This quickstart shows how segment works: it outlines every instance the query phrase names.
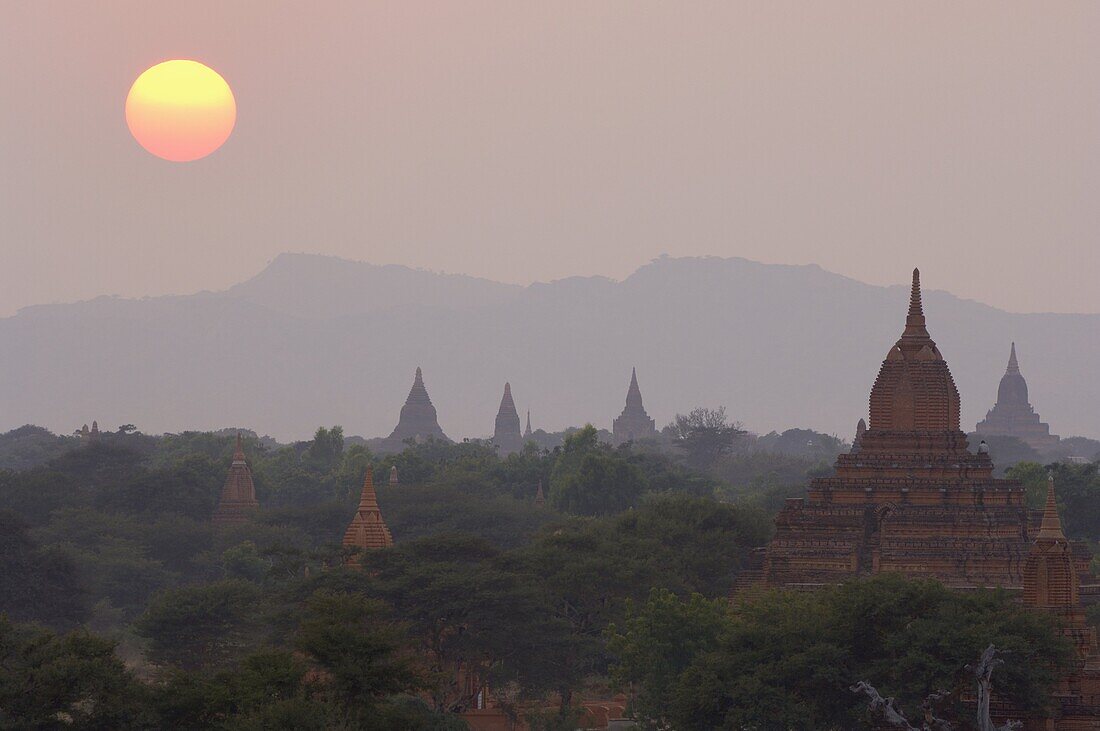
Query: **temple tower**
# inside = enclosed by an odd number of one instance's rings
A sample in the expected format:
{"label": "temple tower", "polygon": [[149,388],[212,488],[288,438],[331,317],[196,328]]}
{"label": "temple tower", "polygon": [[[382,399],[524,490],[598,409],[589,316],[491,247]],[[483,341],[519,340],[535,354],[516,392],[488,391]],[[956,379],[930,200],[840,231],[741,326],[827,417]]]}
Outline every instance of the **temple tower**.
{"label": "temple tower", "polygon": [[613,421],[613,438],[616,445],[638,440],[652,438],[656,436],[655,421],[649,417],[644,408],[636,374],[636,369],[632,369],[632,374],[624,409],[620,415]]}
{"label": "temple tower", "polygon": [[251,513],[259,507],[255,494],[255,490],[251,472],[246,460],[243,449],[241,436],[238,432],[231,465],[216,509],[211,519],[215,525],[224,526],[238,525],[247,522]]}
{"label": "temple tower", "polygon": [[398,473],[397,469],[395,465],[392,465],[390,471],[388,481],[389,486],[395,486],[399,484]]}
{"label": "temple tower", "polygon": [[538,483],[535,499],[535,505],[538,507],[543,507],[545,504],[545,498],[541,478]]}
{"label": "temple tower", "polygon": [[495,421],[493,442],[497,447],[501,456],[521,451],[523,446],[523,442],[520,432],[520,420],[511,394],[510,383],[505,383],[504,391]]}
{"label": "temple tower", "polygon": [[1100,652],[1095,629],[1088,624],[1080,598],[1077,562],[1071,544],[1063,532],[1057,508],[1053,476],[1048,480],[1048,493],[1040,528],[1025,561],[1023,596],[1024,603],[1055,615],[1059,631],[1075,648],[1075,657],[1070,669],[1056,684],[1052,691],[1052,713],[1046,718],[1029,719],[1026,728],[1030,730],[1075,731],[1100,727]]}
{"label": "temple tower", "polygon": [[993,408],[987,413],[986,418],[976,425],[976,432],[981,435],[1007,436],[1019,439],[1038,451],[1048,450],[1059,442],[1059,437],[1051,434],[1049,425],[1040,421],[1040,417],[1029,403],[1028,386],[1020,371],[1014,342],[1012,343],[1007,368],[999,384],[997,400]]}
{"label": "temple tower", "polygon": [[533,435],[531,424],[530,412],[529,408],[526,413],[526,426],[523,435],[523,439],[525,442],[532,439]]}
{"label": "temple tower", "polygon": [[773,586],[815,586],[836,583],[852,576],[894,571],[913,578],[934,578],[952,587],[1023,587],[1022,566],[1030,545],[1033,517],[1026,507],[1024,488],[1016,481],[993,478],[993,464],[987,451],[972,453],[959,421],[960,397],[946,362],[929,334],[923,310],[919,272],[914,270],[905,326],[900,338],[888,351],[870,393],[868,425],[859,424],[851,452],[838,455],[833,475],[812,480],[805,498],[790,498],[776,519],[776,534],[767,549],[762,569],[766,582]]}
{"label": "temple tower", "polygon": [[[373,481],[373,468],[368,466],[366,472],[359,505],[354,516],[345,533],[342,544],[346,548],[357,548],[363,550],[372,550],[390,547],[394,542],[380,511]],[[358,557],[353,555],[347,562],[353,565],[358,563]]]}
{"label": "temple tower", "polygon": [[433,438],[439,440],[450,441],[438,424],[436,410],[425,388],[421,368],[417,367],[413,383],[405,403],[401,409],[399,422],[388,438],[399,450],[406,440],[423,441]]}

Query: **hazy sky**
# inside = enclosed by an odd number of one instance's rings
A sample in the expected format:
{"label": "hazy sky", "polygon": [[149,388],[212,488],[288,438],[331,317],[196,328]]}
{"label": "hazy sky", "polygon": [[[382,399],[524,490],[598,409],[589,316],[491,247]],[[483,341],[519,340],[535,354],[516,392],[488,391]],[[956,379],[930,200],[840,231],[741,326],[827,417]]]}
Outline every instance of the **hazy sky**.
{"label": "hazy sky", "polygon": [[[58,2],[10,0],[0,5],[0,265],[0,315],[32,303],[75,300],[109,292],[131,296],[222,288],[254,274],[280,251],[303,251],[479,275],[519,283],[580,274],[623,276],[660,253],[734,255],[770,262],[811,263],[873,283],[902,283],[917,264],[930,285],[1013,310],[1099,311],[1100,168],[1100,2],[661,2],[271,2]],[[123,117],[124,98],[133,79],[150,65],[171,58],[194,58],[219,70],[235,91],[239,115],[235,133],[219,152],[193,164],[154,159],[131,139]]]}

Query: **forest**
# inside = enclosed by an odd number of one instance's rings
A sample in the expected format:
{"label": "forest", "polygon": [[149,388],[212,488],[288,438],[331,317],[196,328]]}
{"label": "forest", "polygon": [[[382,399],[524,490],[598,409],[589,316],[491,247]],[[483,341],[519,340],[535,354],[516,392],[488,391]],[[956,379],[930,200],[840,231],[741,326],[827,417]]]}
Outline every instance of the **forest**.
{"label": "forest", "polygon": [[[609,446],[591,426],[562,434],[559,445],[501,457],[485,442],[409,444],[401,453],[379,456],[335,427],[318,429],[313,440],[282,446],[246,433],[244,443],[261,508],[248,524],[216,529],[210,521],[234,450],[234,432],[144,435],[129,425],[84,441],[27,426],[0,439],[0,604],[0,727],[18,729],[460,729],[481,692],[532,729],[576,729],[582,698],[624,693],[641,728],[846,729],[875,727],[865,700],[848,689],[865,680],[918,716],[920,701],[938,690],[950,692],[941,711],[962,719],[970,682],[967,668],[991,642],[1007,653],[995,685],[1027,708],[1043,708],[1050,682],[1070,654],[1047,615],[1027,610],[999,591],[950,592],[938,584],[881,575],[813,593],[733,592],[751,552],[769,541],[775,509],[816,474],[825,474],[842,442],[801,432],[757,438],[753,449],[736,446],[747,437],[734,428],[715,437],[686,425],[665,444]],[[1098,465],[1020,462],[1006,471],[1028,486],[1031,503],[1040,506],[1048,470],[1055,470],[1067,534],[1094,542],[1100,534]],[[341,537],[354,512],[367,465],[379,476],[397,468],[398,485],[379,480],[377,498],[396,545],[357,556],[360,568],[347,568]],[[546,491],[546,506],[534,502],[539,483]]]}

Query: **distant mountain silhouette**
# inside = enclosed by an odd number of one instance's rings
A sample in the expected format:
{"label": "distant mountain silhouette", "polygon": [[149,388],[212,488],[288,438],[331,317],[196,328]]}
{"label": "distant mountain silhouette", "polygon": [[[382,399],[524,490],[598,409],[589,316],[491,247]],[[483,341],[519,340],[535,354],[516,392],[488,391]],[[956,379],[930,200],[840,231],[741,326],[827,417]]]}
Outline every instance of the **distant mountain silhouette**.
{"label": "distant mountain silhouette", "polygon": [[[882,359],[903,328],[912,262],[899,262],[898,287],[875,287],[810,266],[765,265],[741,259],[663,258],[644,266],[621,283],[602,278],[573,278],[521,287],[480,279],[308,255],[281,255],[256,277],[222,292],[132,300],[104,298],[73,304],[29,307],[0,322],[0,431],[35,422],[65,433],[95,418],[106,428],[129,422],[150,433],[246,423],[283,440],[308,437],[318,425],[342,424],[349,435],[384,436],[392,430],[418,364],[444,430],[453,438],[490,436],[503,382],[510,380],[517,408],[531,411],[533,426],[552,430],[589,421],[606,429],[623,407],[631,366],[636,366],[647,411],[663,427],[677,411],[718,404],[757,433],[797,426],[851,437]],[[950,364],[962,396],[964,429],[970,430],[993,404],[1009,343],[1014,339],[1036,411],[1061,435],[1100,436],[1100,380],[1093,376],[1100,361],[1100,315],[1011,314],[936,290],[934,276],[925,275],[925,305],[930,331]]]}

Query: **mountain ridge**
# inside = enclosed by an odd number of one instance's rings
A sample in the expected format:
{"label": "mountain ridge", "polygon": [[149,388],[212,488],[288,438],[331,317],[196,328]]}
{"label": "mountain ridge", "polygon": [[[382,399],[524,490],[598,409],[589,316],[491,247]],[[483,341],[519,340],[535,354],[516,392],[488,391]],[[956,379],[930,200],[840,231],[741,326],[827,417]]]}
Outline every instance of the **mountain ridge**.
{"label": "mountain ridge", "polygon": [[[878,365],[902,329],[908,287],[870,285],[812,265],[770,265],[736,257],[657,258],[620,281],[599,277],[574,277],[523,286],[470,277],[303,254],[286,254],[248,280],[218,292],[136,299],[101,297],[78,303],[27,307],[0,322],[0,428],[40,422],[63,434],[85,422],[133,423],[150,432],[246,423],[284,439],[307,437],[317,425],[341,423],[349,434],[384,435],[391,431],[417,365],[421,365],[444,430],[457,437],[490,435],[501,386],[510,380],[519,409],[531,408],[535,428],[555,429],[590,421],[605,428],[622,407],[631,367],[636,366],[647,408],[660,424],[697,405],[721,406],[755,432],[803,426],[847,437],[862,415]],[[1100,397],[1100,387],[1085,376],[1100,362],[1099,315],[1007,312],[939,290],[926,278],[925,302],[930,330],[951,366],[962,395],[964,428],[970,428],[992,405],[1011,341],[1015,339],[1036,409],[1058,434],[1100,435],[1100,420],[1087,405]]]}

